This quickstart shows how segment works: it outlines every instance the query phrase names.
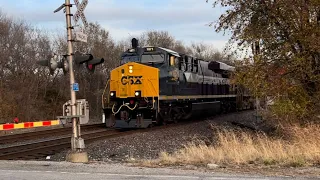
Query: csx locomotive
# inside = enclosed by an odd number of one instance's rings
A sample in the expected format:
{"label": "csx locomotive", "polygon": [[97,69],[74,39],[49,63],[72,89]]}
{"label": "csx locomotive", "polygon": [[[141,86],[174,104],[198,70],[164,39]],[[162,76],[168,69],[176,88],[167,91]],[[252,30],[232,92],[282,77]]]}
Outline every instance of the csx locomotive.
{"label": "csx locomotive", "polygon": [[111,71],[110,78],[103,93],[102,100],[104,115],[104,121],[108,127],[121,128],[144,128],[156,125],[179,121],[191,118],[193,116],[208,115],[252,108],[252,102],[249,95],[245,93],[244,88],[234,85],[230,83],[230,76],[235,68],[219,61],[207,61],[168,49],[160,47],[138,47],[137,40],[133,38],[132,43],[132,48],[122,53],[120,66]]}

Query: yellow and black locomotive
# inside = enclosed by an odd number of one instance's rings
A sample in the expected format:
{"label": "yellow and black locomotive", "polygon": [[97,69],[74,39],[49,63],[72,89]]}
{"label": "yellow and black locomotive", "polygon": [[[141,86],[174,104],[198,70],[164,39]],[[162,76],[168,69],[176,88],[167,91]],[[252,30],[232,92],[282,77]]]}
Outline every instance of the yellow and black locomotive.
{"label": "yellow and black locomotive", "polygon": [[122,54],[120,66],[112,70],[109,80],[104,91],[102,99],[104,115],[104,121],[108,127],[123,128],[144,128],[155,125],[178,121],[201,115],[211,115],[220,113],[252,108],[252,104],[248,95],[239,87],[230,84],[230,74],[234,71],[234,67],[218,61],[207,61],[190,56],[168,49],[160,47],[138,47],[136,39],[132,39],[132,47]]}

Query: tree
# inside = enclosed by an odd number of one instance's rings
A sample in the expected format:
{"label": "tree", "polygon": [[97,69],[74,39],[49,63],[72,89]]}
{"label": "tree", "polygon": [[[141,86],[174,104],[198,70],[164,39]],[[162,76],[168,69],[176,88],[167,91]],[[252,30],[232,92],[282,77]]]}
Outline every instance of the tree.
{"label": "tree", "polygon": [[288,108],[283,111],[283,114],[291,113],[293,118],[303,118],[309,115],[313,115],[319,104],[319,88],[318,84],[320,72],[319,55],[320,46],[319,42],[320,34],[320,0],[288,0],[284,1],[278,0],[248,0],[244,1],[240,0],[214,0],[214,6],[220,5],[229,8],[220,17],[215,26],[216,31],[231,31],[232,35],[230,42],[239,44],[239,48],[244,47],[249,48],[252,44],[257,55],[243,62],[238,69],[237,81],[246,85],[252,92],[258,96],[273,96],[277,102]]}
{"label": "tree", "polygon": [[[165,31],[149,31],[142,33],[138,38],[140,47],[141,46],[156,46],[171,49],[181,53],[189,53],[191,52],[190,48],[183,44],[183,42],[179,40],[176,40],[174,36],[170,35],[169,32]],[[127,41],[130,42],[130,40]],[[131,46],[132,45],[128,46],[131,47]]]}
{"label": "tree", "polygon": [[[46,34],[34,28],[23,21],[15,20],[8,17],[4,14],[0,13],[0,63],[0,122],[10,121],[15,116],[20,116],[20,119],[27,121],[36,119],[41,117],[45,117],[46,114],[53,115],[55,114],[55,107],[51,104],[50,111],[44,111],[46,105],[44,96],[45,96],[49,81],[48,77],[44,76],[44,71],[40,68],[36,68],[36,60],[45,58],[51,51],[51,46],[49,38]],[[56,96],[52,101],[54,103],[60,97]]]}
{"label": "tree", "polygon": [[191,52],[193,56],[206,60],[211,61],[218,61],[226,63],[231,65],[232,64],[233,64],[234,59],[232,55],[228,55],[227,53],[223,54],[223,52],[221,52],[214,48],[208,44],[202,43],[192,43],[191,46]]}
{"label": "tree", "polygon": [[142,46],[158,46],[166,48],[173,48],[173,47],[175,43],[175,38],[172,36],[166,31],[148,31],[144,33],[140,36],[140,42]]}

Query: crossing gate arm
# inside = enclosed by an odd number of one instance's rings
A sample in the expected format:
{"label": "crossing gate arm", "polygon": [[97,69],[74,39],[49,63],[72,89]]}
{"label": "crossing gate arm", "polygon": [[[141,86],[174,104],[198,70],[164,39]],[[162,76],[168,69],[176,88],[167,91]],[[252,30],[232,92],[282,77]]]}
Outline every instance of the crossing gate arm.
{"label": "crossing gate arm", "polygon": [[49,120],[45,121],[31,122],[18,123],[16,124],[1,124],[0,126],[0,130],[5,130],[22,129],[31,128],[40,127],[44,127],[60,125],[61,123],[61,121],[59,120]]}

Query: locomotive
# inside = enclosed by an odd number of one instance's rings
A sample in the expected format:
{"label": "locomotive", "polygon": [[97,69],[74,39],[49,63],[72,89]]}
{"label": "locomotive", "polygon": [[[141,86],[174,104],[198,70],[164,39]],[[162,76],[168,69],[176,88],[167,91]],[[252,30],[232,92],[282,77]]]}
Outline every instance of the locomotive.
{"label": "locomotive", "polygon": [[102,104],[104,116],[103,121],[107,127],[114,128],[145,128],[157,125],[172,123],[204,115],[211,115],[252,108],[253,106],[251,96],[246,93],[245,88],[230,83],[230,77],[235,69],[234,67],[215,60],[209,61],[201,59],[165,48],[152,46],[140,47],[136,39],[132,39],[132,48],[122,53],[121,58],[120,65],[111,71],[109,80],[104,90],[102,97]]}

